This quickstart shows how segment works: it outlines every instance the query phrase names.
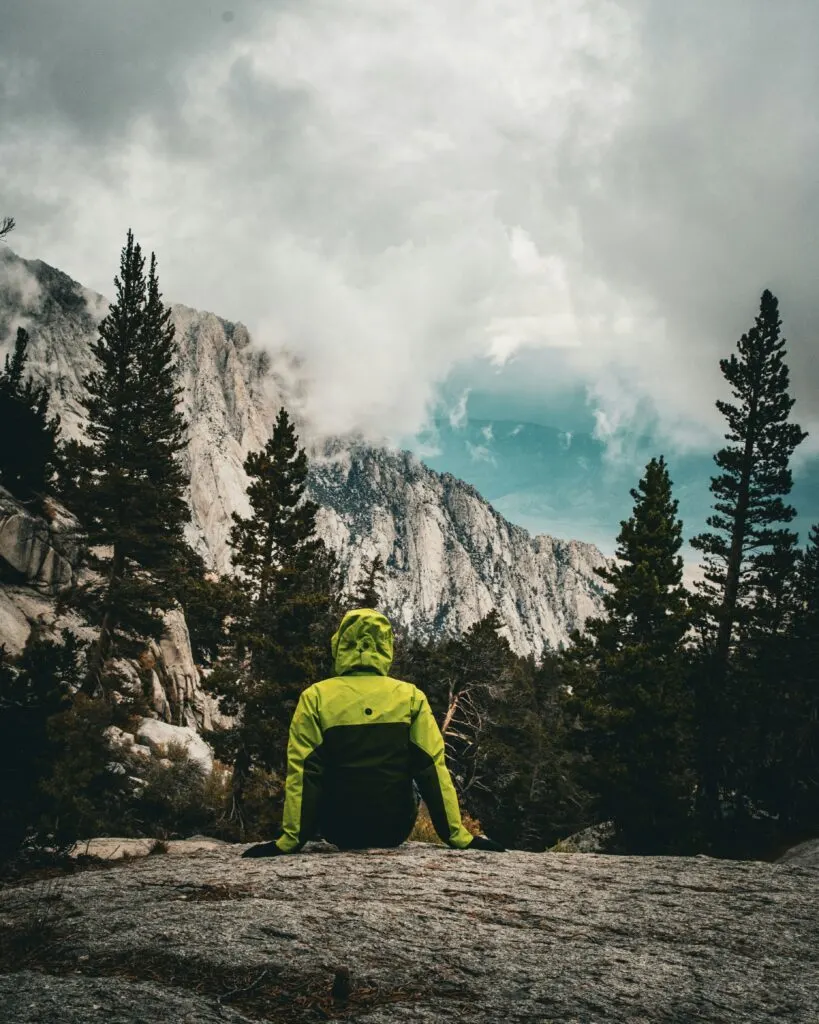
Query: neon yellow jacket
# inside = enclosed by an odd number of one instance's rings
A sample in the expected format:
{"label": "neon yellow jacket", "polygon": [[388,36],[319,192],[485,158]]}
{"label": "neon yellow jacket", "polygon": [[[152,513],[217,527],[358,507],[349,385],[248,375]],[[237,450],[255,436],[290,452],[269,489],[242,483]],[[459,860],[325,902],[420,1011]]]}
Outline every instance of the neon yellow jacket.
{"label": "neon yellow jacket", "polygon": [[388,676],[393,658],[393,636],[389,621],[377,611],[362,609],[346,613],[331,642],[337,676],[312,684],[301,695],[290,726],[283,831],[276,843],[283,853],[295,852],[319,830],[325,838],[342,846],[396,845],[408,837],[417,813],[414,779],[439,837],[451,847],[464,849],[473,839],[462,824],[457,797],[445,760],[444,742],[425,695],[414,685]]}

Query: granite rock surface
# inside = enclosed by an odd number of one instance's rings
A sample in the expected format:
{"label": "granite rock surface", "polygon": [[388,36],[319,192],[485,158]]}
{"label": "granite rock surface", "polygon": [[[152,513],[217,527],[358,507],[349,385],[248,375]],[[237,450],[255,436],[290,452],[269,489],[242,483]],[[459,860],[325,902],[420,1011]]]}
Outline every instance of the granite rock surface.
{"label": "granite rock surface", "polygon": [[[819,870],[813,866],[690,858],[634,858],[593,855],[459,852],[412,843],[393,851],[340,852],[314,843],[299,855],[264,860],[240,859],[241,847],[201,839],[171,844],[167,853],[0,891],[0,1000],[9,1024],[104,1022],[254,1021],[299,1022],[339,1019],[379,1024],[450,1021],[483,1024],[627,1022],[762,1024],[769,1021],[814,1024],[819,1003]],[[23,942],[27,930],[40,938]]]}
{"label": "granite rock surface", "polygon": [[34,514],[0,486],[0,579],[6,578],[18,583],[29,584],[44,594],[53,595],[70,586],[74,580],[74,564],[78,556],[80,525],[73,516],[55,502],[49,502],[48,518]]}

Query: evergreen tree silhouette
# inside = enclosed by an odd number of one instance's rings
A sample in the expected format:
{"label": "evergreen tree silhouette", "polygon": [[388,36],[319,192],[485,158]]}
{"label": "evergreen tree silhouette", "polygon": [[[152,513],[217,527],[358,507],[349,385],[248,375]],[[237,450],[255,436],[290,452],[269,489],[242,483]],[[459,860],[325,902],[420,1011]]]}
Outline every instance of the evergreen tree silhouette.
{"label": "evergreen tree silhouette", "polygon": [[737,352],[719,362],[722,373],[732,390],[733,402],[717,401],[717,407],[727,421],[726,445],[714,457],[719,473],[711,479],[714,512],[706,521],[711,530],[691,539],[692,546],[704,554],[705,579],[697,588],[704,657],[697,700],[699,751],[699,808],[705,827],[718,832],[727,792],[734,789],[741,756],[732,739],[748,732],[740,723],[748,711],[741,677],[731,660],[736,649],[760,623],[760,615],[771,614],[771,602],[789,572],[788,561],[798,537],[784,526],[797,512],[782,499],[791,492],[790,457],[807,434],[789,419],[794,400],[789,394],[789,379],[777,300],[768,289],[762,295],[754,326],[738,340]]}
{"label": "evergreen tree silhouette", "polygon": [[101,683],[105,662],[113,655],[118,630],[139,638],[161,635],[162,621],[158,609],[168,605],[174,593],[177,564],[183,557],[182,527],[191,515],[183,499],[184,477],[177,458],[184,447],[184,422],[177,409],[180,390],[176,382],[174,331],[160,297],[154,254],[146,282],[142,251],[129,229],[115,282],[116,296],[99,327],[99,338],[90,346],[98,365],[84,380],[88,443],[65,446],[67,497],[87,529],[89,543],[96,551],[92,563],[105,582],[85,585],[86,594],[92,598],[100,623],[100,635],[89,655],[89,672],[84,689],[92,694]]}
{"label": "evergreen tree silhouette", "polygon": [[24,373],[28,357],[29,334],[19,326],[13,351],[6,359],[0,377],[0,483],[24,503],[41,501],[44,495],[52,489],[59,431],[59,417],[48,418],[49,395],[47,386],[38,386]]}
{"label": "evergreen tree silhouette", "polygon": [[207,683],[229,715],[241,713],[241,722],[232,730],[214,738],[222,757],[234,765],[233,814],[243,826],[245,789],[253,769],[284,772],[288,728],[298,697],[305,686],[330,673],[329,642],[338,608],[338,574],[335,558],[315,535],[317,504],[305,497],[308,465],[305,450],[299,447],[295,429],[285,409],[280,410],[271,436],[263,450],[250,453],[243,465],[250,479],[247,491],[252,513],[247,518],[235,513],[229,542],[240,581],[235,590],[240,595],[232,615],[230,635],[232,650],[221,659]]}
{"label": "evergreen tree silhouette", "polygon": [[692,789],[689,752],[691,701],[685,668],[684,640],[690,621],[687,593],[682,583],[682,527],[666,464],[662,456],[649,461],[644,476],[630,494],[635,501],[631,517],[621,523],[615,565],[595,570],[610,587],[603,599],[607,617],[588,620],[583,635],[576,633],[566,656],[565,673],[583,729],[583,742],[592,759],[589,786],[597,795],[597,811],[601,820],[613,819],[622,847],[633,852],[669,852],[686,843],[688,806]]}
{"label": "evergreen tree silhouette", "polygon": [[380,555],[376,555],[371,562],[362,566],[360,578],[355,591],[352,596],[351,603],[351,608],[369,608],[381,611],[382,596],[385,583],[385,569],[383,560]]}

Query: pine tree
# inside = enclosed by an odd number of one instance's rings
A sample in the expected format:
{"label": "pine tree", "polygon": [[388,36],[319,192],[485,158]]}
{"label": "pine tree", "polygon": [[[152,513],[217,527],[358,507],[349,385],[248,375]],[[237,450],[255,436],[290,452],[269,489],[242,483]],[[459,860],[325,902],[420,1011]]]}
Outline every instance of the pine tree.
{"label": "pine tree", "polygon": [[0,241],[16,227],[14,218],[5,215],[0,223]]}
{"label": "pine tree", "polygon": [[337,613],[338,574],[335,559],[315,535],[316,504],[305,497],[308,462],[286,410],[281,408],[271,436],[262,452],[250,452],[243,466],[251,480],[247,490],[252,512],[248,518],[234,513],[230,538],[234,567],[239,571],[241,599],[234,608],[230,633],[234,652],[222,658],[207,683],[229,715],[241,712],[241,723],[229,733],[214,738],[222,758],[234,764],[233,811],[243,824],[245,792],[252,771],[283,772],[289,723],[302,688],[330,671],[328,656],[331,621]]}
{"label": "pine tree", "polygon": [[791,490],[790,456],[807,434],[788,420],[794,401],[788,393],[789,380],[777,300],[768,290],[764,291],[754,326],[740,338],[736,354],[720,361],[721,370],[732,391],[734,402],[718,401],[716,406],[728,422],[727,445],[713,457],[720,472],[711,481],[715,513],[706,521],[711,530],[692,539],[692,546],[704,554],[705,582],[698,587],[703,639],[703,667],[698,695],[699,775],[698,797],[702,816],[707,828],[718,828],[727,791],[736,788],[737,752],[731,750],[731,737],[748,731],[737,727],[737,716],[751,712],[742,693],[742,680],[731,670],[735,644],[761,623],[755,609],[772,608],[763,596],[772,594],[784,577],[779,571],[796,543],[796,534],[777,524],[789,523],[797,512],[782,500]]}
{"label": "pine tree", "polygon": [[131,440],[141,480],[139,538],[135,555],[142,564],[164,577],[166,588],[177,563],[188,556],[183,530],[192,516],[183,495],[187,482],[179,456],[186,448],[186,422],[178,407],[183,390],[178,381],[177,359],[178,351],[170,309],[164,306],[159,288],[156,259],[152,252],[148,276],[142,327],[138,334],[135,355],[134,436]]}
{"label": "pine tree", "polygon": [[370,563],[362,566],[361,575],[356,588],[352,596],[351,603],[351,608],[368,608],[380,610],[385,580],[385,570],[383,558],[378,553]]}
{"label": "pine tree", "polygon": [[769,696],[764,723],[767,742],[759,786],[754,793],[763,809],[779,824],[785,840],[795,841],[815,836],[819,827],[819,524],[811,529],[807,547],[799,554],[793,579],[791,611],[784,629],[770,648],[763,648],[764,658],[760,673],[768,684],[767,691]]}
{"label": "pine tree", "polygon": [[0,374],[0,437],[5,441],[0,447],[0,483],[21,500],[27,502],[41,498],[52,488],[55,463],[55,454],[59,430],[59,417],[48,418],[49,395],[47,386],[36,386],[31,379],[25,376],[29,339],[28,333],[21,326],[17,331],[14,353],[5,357],[4,371]]}
{"label": "pine tree", "polygon": [[796,611],[792,628],[794,643],[793,675],[796,686],[795,713],[790,717],[795,727],[789,739],[794,741],[788,744],[796,757],[793,775],[797,792],[790,810],[792,824],[806,836],[819,834],[819,524],[815,524],[811,530],[808,544],[799,560],[796,593]]}
{"label": "pine tree", "polygon": [[685,671],[684,639],[689,623],[687,595],[682,583],[682,530],[664,457],[651,459],[637,488],[630,491],[635,503],[631,517],[621,523],[615,566],[596,570],[610,587],[603,599],[608,618],[587,620],[583,636],[576,634],[565,661],[565,672],[583,728],[583,742],[592,759],[589,786],[598,796],[598,816],[613,820],[622,845],[629,850],[662,852],[685,846],[691,782],[687,744],[690,704]]}
{"label": "pine tree", "polygon": [[182,529],[190,514],[182,498],[184,476],[176,458],[184,447],[184,422],[177,409],[180,390],[176,383],[174,331],[159,292],[154,254],[146,282],[142,252],[130,229],[121,255],[120,275],[115,278],[116,298],[99,327],[99,339],[90,346],[99,366],[84,379],[88,445],[75,444],[64,449],[66,487],[74,509],[87,527],[89,543],[98,550],[93,565],[104,578],[102,586],[86,588],[97,600],[101,636],[91,652],[86,692],[93,692],[102,680],[103,666],[113,653],[116,631],[158,637],[162,628],[158,607],[168,604],[174,593],[175,570],[183,551]]}
{"label": "pine tree", "polygon": [[304,497],[307,480],[307,458],[304,449],[299,449],[295,429],[283,407],[279,413],[271,436],[262,452],[250,452],[244,464],[245,471],[251,479],[247,492],[253,514],[246,518],[234,513],[230,541],[234,565],[246,580],[253,605],[260,612],[268,605],[274,587],[285,590],[310,563],[319,543],[315,536],[315,517],[319,506]]}

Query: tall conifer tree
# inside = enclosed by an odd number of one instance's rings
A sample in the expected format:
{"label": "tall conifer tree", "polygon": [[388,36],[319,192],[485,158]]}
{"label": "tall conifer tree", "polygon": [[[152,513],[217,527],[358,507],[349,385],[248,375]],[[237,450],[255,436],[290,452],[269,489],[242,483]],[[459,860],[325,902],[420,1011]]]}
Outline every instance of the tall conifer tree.
{"label": "tall conifer tree", "polygon": [[621,523],[615,566],[596,570],[611,588],[603,597],[608,618],[587,620],[584,635],[575,634],[565,662],[566,681],[571,685],[592,767],[590,786],[598,795],[598,815],[613,819],[621,841],[628,850],[663,852],[684,846],[692,781],[689,768],[690,702],[685,673],[684,639],[689,623],[688,599],[682,580],[682,530],[665,461],[662,457],[650,461],[637,489],[630,491],[635,503],[631,517]]}
{"label": "tall conifer tree", "polygon": [[789,552],[793,551],[797,536],[781,524],[791,522],[797,511],[783,500],[791,491],[790,457],[806,435],[797,424],[788,421],[794,401],[789,394],[789,380],[777,300],[768,289],[762,295],[754,326],[740,338],[736,353],[720,361],[720,368],[732,391],[733,402],[717,401],[717,407],[727,420],[726,446],[713,457],[720,472],[711,481],[715,512],[706,520],[711,530],[692,539],[692,546],[704,553],[705,581],[699,585],[704,645],[704,664],[698,696],[699,782],[700,810],[707,828],[718,827],[726,790],[735,788],[736,759],[732,738],[744,732],[736,717],[750,713],[739,676],[731,670],[735,644],[761,624],[755,609],[771,611],[770,599],[784,584]]}
{"label": "tall conifer tree", "polygon": [[164,306],[159,288],[156,259],[152,252],[147,282],[143,321],[135,352],[136,402],[133,444],[142,484],[140,527],[143,564],[149,567],[168,584],[170,576],[186,547],[183,534],[185,524],[191,520],[190,509],[184,498],[186,478],[179,456],[186,448],[186,422],[178,407],[183,390],[180,384],[177,365],[178,351],[170,309]]}
{"label": "tall conifer tree", "polygon": [[184,446],[184,423],[176,408],[180,390],[176,384],[174,331],[161,301],[153,253],[147,282],[141,250],[129,229],[115,283],[116,297],[99,327],[99,338],[91,347],[99,366],[85,378],[88,446],[73,445],[68,459],[78,477],[70,488],[75,507],[88,530],[90,544],[103,549],[94,560],[105,581],[98,591],[101,634],[89,657],[88,692],[100,683],[104,664],[111,655],[117,628],[157,636],[162,628],[156,609],[171,598],[175,558],[182,544],[182,527],[190,516],[182,497],[184,479],[176,458]]}
{"label": "tall conifer tree", "polygon": [[243,822],[244,793],[252,770],[284,771],[288,725],[302,688],[331,671],[328,658],[331,616],[336,611],[338,583],[335,560],[315,534],[316,503],[306,498],[307,458],[285,409],[280,410],[271,436],[263,450],[249,454],[243,466],[251,480],[247,490],[252,512],[248,518],[234,513],[230,541],[234,566],[240,572],[242,598],[235,609],[231,628],[234,656],[224,658],[208,681],[209,688],[220,697],[224,710],[231,714],[241,713],[241,721],[230,734],[217,739],[223,756],[234,764],[234,811]]}
{"label": "tall conifer tree", "polygon": [[754,795],[763,809],[778,823],[784,840],[794,841],[815,836],[819,827],[819,524],[811,529],[807,547],[800,553],[793,578],[788,617],[783,630],[772,644],[763,646],[760,671],[767,683],[768,702],[764,721],[765,755]]}

